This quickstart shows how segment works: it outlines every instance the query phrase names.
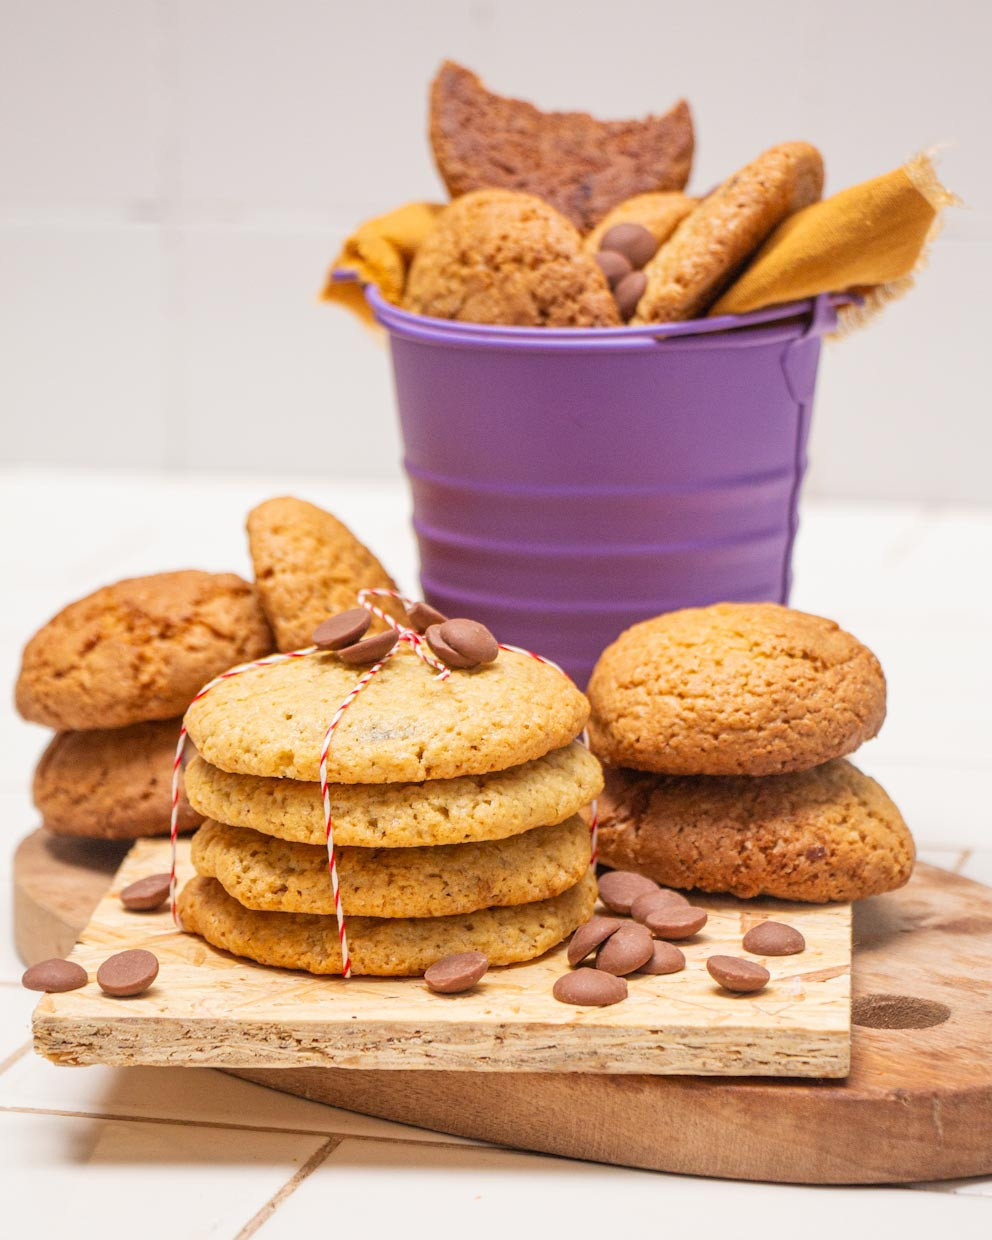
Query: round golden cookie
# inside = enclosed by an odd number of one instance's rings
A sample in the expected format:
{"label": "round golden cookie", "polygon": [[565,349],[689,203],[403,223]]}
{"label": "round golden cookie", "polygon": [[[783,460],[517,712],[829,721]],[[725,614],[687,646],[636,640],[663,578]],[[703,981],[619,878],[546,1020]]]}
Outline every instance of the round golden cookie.
{"label": "round golden cookie", "polygon": [[658,776],[610,768],[600,809],[599,858],[605,865],[644,874],[666,886],[729,893],[744,899],[761,895],[806,902],[851,901],[904,886],[912,872],[915,856],[913,840],[898,810],[880,786],[847,761],[839,759],[810,770],[766,778]]}
{"label": "round golden cookie", "polygon": [[333,515],[310,503],[291,497],[279,497],[261,503],[248,514],[247,530],[258,595],[281,652],[309,647],[314,629],[328,616],[356,606],[359,588],[395,588],[394,583],[376,557]]}
{"label": "round golden cookie", "polygon": [[852,752],[878,732],[885,715],[886,688],[881,666],[872,652],[834,622],[774,604],[723,604],[668,613],[628,628],[600,657],[587,688],[594,713],[590,725],[591,747],[600,758],[615,765],[669,774],[762,775],[805,769]]}
{"label": "round golden cookie", "polygon": [[[563,673],[524,654],[501,651],[496,661],[473,671],[456,671],[443,682],[406,645],[393,655],[346,711],[334,733],[327,764],[328,781],[335,783],[386,783],[429,780],[484,773],[522,764],[571,742],[584,726],[589,713],[586,699]],[[203,759],[225,771],[315,782],[319,779],[319,752],[330,719],[367,669],[346,666],[331,653],[319,653],[244,673],[223,682],[190,707],[185,719],[190,735]]]}
{"label": "round golden cookie", "polygon": [[531,195],[507,190],[487,189],[466,194],[446,207],[416,254],[411,265],[403,301],[404,309],[438,318],[490,324],[561,327],[619,326],[621,321],[606,279],[592,257],[583,250],[582,239],[574,225],[542,200]]}
{"label": "round golden cookie", "polygon": [[[578,741],[522,765],[486,774],[417,783],[329,785],[336,843],[345,846],[392,849],[502,839],[543,825],[561,823],[595,798],[602,789],[602,773],[597,759]],[[286,779],[234,774],[220,770],[196,756],[185,771],[187,793],[203,816],[303,844],[325,844],[325,822],[319,784]]]}
{"label": "round golden cookie", "polygon": [[[61,733],[54,737],[42,756],[35,771],[33,787],[34,804],[42,815],[44,826],[55,834],[114,839],[129,839],[170,833],[172,768],[181,723],[180,719],[134,724],[124,728]],[[180,783],[179,830],[190,831],[202,821],[201,815],[191,808]]]}
{"label": "round golden cookie", "polygon": [[[409,919],[347,918],[347,931],[353,974],[383,976],[419,976],[433,963],[451,953],[474,950],[484,953],[492,965],[505,965],[533,959],[560,943],[591,916],[596,900],[596,881],[590,868],[576,885],[556,897],[531,903],[440,917]],[[185,929],[201,935],[209,944],[265,965],[305,970],[315,974],[341,974],[342,964],[336,919],[332,916],[247,910],[226,893],[217,880],[198,876],[189,881],[180,892],[178,911]]]}
{"label": "round golden cookie", "polygon": [[585,238],[584,249],[593,254],[598,251],[601,238],[614,225],[622,223],[636,223],[646,228],[653,236],[659,246],[667,240],[681,222],[695,207],[696,199],[679,192],[650,192],[636,195],[618,204],[601,220]]}
{"label": "round golden cookie", "polygon": [[63,609],[30,640],[24,651],[16,691],[16,705],[23,718],[60,730],[117,728],[144,721],[170,719],[182,713],[198,690],[214,676],[235,664],[260,657],[275,648],[272,635],[253,588],[237,575],[185,570],[124,580],[103,588]]}
{"label": "round golden cookie", "polygon": [[[337,860],[341,898],[349,917],[419,918],[471,912],[484,908],[530,903],[557,895],[579,882],[590,863],[590,829],[578,815],[559,825],[539,827],[507,839],[486,842],[396,849],[338,847]],[[269,911],[334,914],[326,847],[284,841],[244,828],[228,826],[207,820],[193,838],[192,861],[199,875],[216,878],[230,895],[246,908]]]}
{"label": "round golden cookie", "polygon": [[635,324],[693,319],[707,310],[769,234],[788,215],[820,199],[823,185],[823,163],[818,149],[804,142],[789,142],[771,148],[729,178],[695,207],[645,267],[647,284],[634,317]]}

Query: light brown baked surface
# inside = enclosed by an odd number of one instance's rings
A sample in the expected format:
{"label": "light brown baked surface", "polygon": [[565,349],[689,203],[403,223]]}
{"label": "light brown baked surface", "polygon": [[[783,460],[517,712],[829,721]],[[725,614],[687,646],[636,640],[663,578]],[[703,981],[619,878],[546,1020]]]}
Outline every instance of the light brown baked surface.
{"label": "light brown baked surface", "polygon": [[543,112],[528,102],[502,97],[487,90],[472,71],[447,60],[436,75],[431,90],[430,138],[439,172],[453,198],[481,188],[495,187],[526,191],[545,199],[583,231],[590,229],[616,204],[638,193],[657,190],[681,190],[689,178],[694,146],[693,127],[688,105],[682,99],[665,114],[636,120],[601,121],[579,112]]}
{"label": "light brown baked surface", "polygon": [[[561,825],[543,826],[505,839],[487,842],[396,849],[338,848],[337,859],[341,898],[348,916],[399,918],[420,918],[472,912],[483,908],[524,904],[556,896],[579,881],[590,864],[590,828],[575,815]],[[192,842],[192,859],[198,874],[215,878],[242,905],[253,910],[334,914],[326,847],[289,842],[243,828],[206,821]]]}
{"label": "light brown baked surface", "polygon": [[886,689],[881,666],[872,652],[834,622],[774,604],[723,604],[668,613],[628,628],[600,657],[587,688],[593,711],[590,727],[591,747],[606,763],[669,774],[762,775],[805,769],[849,753],[878,732],[885,715]]}
{"label": "light brown baked surface", "polygon": [[659,776],[612,768],[607,771],[607,788],[600,805],[599,857],[604,864],[619,869],[633,869],[671,887],[728,893],[746,898],[762,895],[808,902],[851,901],[898,888],[908,882],[916,856],[912,837],[898,810],[881,787],[847,761],[839,759],[806,771],[762,778]]}
{"label": "light brown baked surface", "polygon": [[581,235],[567,219],[538,197],[508,190],[486,189],[463,195],[444,209],[412,261],[403,300],[404,309],[438,318],[490,324],[561,327],[619,326],[621,320],[605,277],[590,255],[583,250]]}
{"label": "light brown baked surface", "polygon": [[30,640],[24,651],[16,691],[16,707],[24,718],[62,731],[123,727],[138,722],[173,718],[182,713],[198,690],[215,675],[235,664],[267,654],[274,648],[274,640],[253,588],[237,575],[186,570],[124,580],[103,588],[63,609]]}
{"label": "light brown baked surface", "polygon": [[[597,759],[578,741],[526,763],[492,773],[413,783],[329,785],[329,794],[337,844],[372,849],[390,849],[502,839],[542,825],[561,823],[591,801],[602,789],[602,773]],[[324,846],[325,824],[319,783],[229,773],[212,766],[197,755],[186,768],[186,786],[193,803],[204,816],[290,841]]]}
{"label": "light brown baked surface", "polygon": [[821,198],[824,166],[818,149],[804,142],[789,142],[768,149],[699,202],[645,267],[647,285],[634,317],[634,323],[664,322],[694,318],[706,311],[771,232],[787,216]]}
{"label": "light brown baked surface", "polygon": [[247,530],[257,592],[281,652],[310,646],[313,631],[328,615],[357,606],[357,591],[362,588],[395,588],[392,580],[377,558],[335,516],[312,504],[289,496],[267,500],[248,513]]}
{"label": "light brown baked surface", "polygon": [[[169,834],[170,827],[172,766],[181,724],[180,719],[134,724],[123,728],[60,733],[54,737],[41,758],[34,774],[33,796],[46,828],[57,834],[116,839],[126,839]],[[180,782],[179,829],[184,832],[195,828],[203,818],[190,807]]]}
{"label": "light brown baked surface", "polygon": [[[327,764],[328,781],[335,783],[388,783],[449,778],[514,767],[572,742],[588,718],[588,702],[566,675],[527,655],[501,651],[496,661],[473,671],[456,671],[443,682],[405,645],[391,658],[346,711],[334,733]],[[190,735],[206,762],[231,772],[318,781],[320,748],[330,719],[367,669],[347,667],[331,654],[319,653],[240,674],[223,682],[189,708],[185,718]]]}
{"label": "light brown baked surface", "polygon": [[614,225],[622,223],[636,223],[646,228],[660,245],[666,241],[685,217],[694,209],[697,200],[681,192],[652,192],[636,195],[617,204],[585,237],[584,245],[587,252],[594,253],[598,251],[601,238]]}
{"label": "light brown baked surface", "polygon": [[[347,918],[347,930],[353,973],[384,976],[420,975],[434,962],[453,952],[481,950],[493,965],[503,965],[536,958],[559,943],[591,916],[596,898],[596,881],[589,869],[578,884],[557,896],[533,903],[433,918],[403,919]],[[317,974],[341,974],[342,966],[337,925],[334,916],[245,910],[215,879],[197,877],[189,881],[180,892],[179,913],[185,928],[200,935],[212,945],[266,965],[304,970]]]}

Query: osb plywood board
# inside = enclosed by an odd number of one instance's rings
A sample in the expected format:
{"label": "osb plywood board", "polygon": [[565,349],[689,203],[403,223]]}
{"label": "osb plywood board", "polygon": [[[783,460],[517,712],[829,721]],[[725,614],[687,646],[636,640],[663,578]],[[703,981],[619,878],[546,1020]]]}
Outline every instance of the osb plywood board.
{"label": "osb plywood board", "polygon": [[[628,1001],[600,1010],[560,1005],[550,994],[554,980],[568,968],[563,946],[534,962],[490,971],[474,991],[456,996],[431,995],[421,979],[323,978],[260,966],[215,949],[173,927],[168,911],[140,915],[122,909],[117,893],[135,878],[169,869],[168,842],[138,841],[123,863],[72,954],[91,974],[91,983],[81,990],[41,998],[34,1019],[36,1050],[54,1061],[67,1064],[192,1065],[249,1069],[323,1067],[362,1069],[417,1069],[726,1076],[843,1077],[849,1070],[850,1048],[851,908],[843,904],[824,907],[700,897],[711,915],[704,931],[686,944],[687,970],[675,975],[631,978]],[[759,994],[732,996],[718,988],[704,969],[711,954],[741,954],[741,936],[751,925],[769,914],[798,927],[807,940],[803,955],[766,960],[773,979]],[[136,946],[153,950],[162,964],[156,984],[142,996],[124,1000],[105,997],[92,980],[100,963],[110,954]],[[180,878],[192,875],[188,843],[180,844]]]}

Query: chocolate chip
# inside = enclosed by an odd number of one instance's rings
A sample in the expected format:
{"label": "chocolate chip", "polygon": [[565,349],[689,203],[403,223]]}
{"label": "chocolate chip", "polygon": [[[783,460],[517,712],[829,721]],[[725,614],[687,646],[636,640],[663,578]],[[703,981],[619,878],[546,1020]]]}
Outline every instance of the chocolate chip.
{"label": "chocolate chip", "polygon": [[644,924],[647,918],[653,911],[665,908],[680,907],[687,907],[690,903],[681,893],[665,888],[659,888],[653,891],[645,892],[632,901],[630,908],[630,914],[635,921]]}
{"label": "chocolate chip", "polygon": [[624,978],[589,967],[583,967],[559,977],[554,984],[552,992],[554,998],[560,1002],[572,1005],[598,1007],[611,1005],[627,998],[627,984]]}
{"label": "chocolate chip", "polygon": [[820,860],[826,856],[826,849],[823,845],[810,846],[805,851],[805,858],[810,861]]}
{"label": "chocolate chip", "polygon": [[567,948],[567,958],[570,965],[577,965],[624,924],[617,918],[594,916],[576,930]]}
{"label": "chocolate chip", "polygon": [[657,975],[675,973],[685,968],[686,961],[683,952],[673,944],[663,941],[653,941],[653,956],[636,971],[640,973]]}
{"label": "chocolate chip", "polygon": [[159,969],[159,961],[153,953],[142,949],[131,949],[116,954],[107,959],[99,968],[97,974],[97,981],[100,987],[106,994],[117,997],[127,997],[139,995],[149,988],[157,976]]}
{"label": "chocolate chip", "polygon": [[596,262],[602,271],[611,289],[615,289],[616,285],[633,270],[631,264],[623,254],[610,250],[601,250],[594,256]]}
{"label": "chocolate chip", "polygon": [[649,931],[643,926],[630,922],[624,922],[604,943],[597,956],[596,963],[597,969],[619,976],[624,976],[636,971],[652,958],[654,942]]}
{"label": "chocolate chip", "polygon": [[426,631],[426,640],[432,651],[451,668],[467,670],[494,660],[498,654],[498,644],[489,630],[477,622],[465,619],[451,619],[440,625],[432,625]]}
{"label": "chocolate chip", "polygon": [[690,905],[684,906],[671,904],[659,908],[648,914],[644,924],[654,934],[663,939],[682,939],[690,937],[699,931],[707,923],[708,915],[705,910]]}
{"label": "chocolate chip", "polygon": [[719,955],[710,957],[707,961],[707,969],[711,976],[724,988],[735,993],[748,993],[760,990],[766,986],[771,977],[767,969],[757,963],[740,958]]}
{"label": "chocolate chip", "polygon": [[600,251],[613,251],[623,256],[634,270],[642,269],[658,250],[658,243],[652,233],[642,225],[632,222],[617,223],[605,232],[599,244]]}
{"label": "chocolate chip", "polygon": [[398,633],[391,628],[382,633],[379,633],[338,650],[338,656],[341,661],[351,666],[362,666],[376,663],[393,649],[398,640]]}
{"label": "chocolate chip", "polygon": [[407,616],[410,626],[419,633],[424,633],[429,626],[442,624],[448,619],[445,615],[425,602],[416,600],[407,610]]}
{"label": "chocolate chip", "polygon": [[120,899],[123,906],[131,911],[153,911],[159,908],[168,898],[170,891],[170,876],[167,872],[147,876],[130,884],[120,892]]}
{"label": "chocolate chip", "polygon": [[30,990],[52,993],[60,993],[70,991],[86,985],[88,978],[86,971],[77,963],[58,958],[51,958],[30,966],[23,974],[21,980],[22,986]]}
{"label": "chocolate chip", "polygon": [[626,322],[632,317],[646,288],[647,280],[643,272],[634,271],[620,281],[614,290],[614,297],[620,317]]}
{"label": "chocolate chip", "polygon": [[316,627],[312,635],[312,643],[321,649],[338,650],[358,642],[368,630],[371,622],[371,615],[364,607],[350,609],[329,617]]}
{"label": "chocolate chip", "polygon": [[490,960],[480,951],[467,951],[448,955],[429,966],[423,976],[430,990],[439,993],[459,993],[467,990],[474,986],[488,970]]}
{"label": "chocolate chip", "polygon": [[468,665],[473,666],[494,661],[499,653],[498,643],[490,630],[480,623],[471,619],[457,618],[445,621],[440,627],[439,636],[448,648],[455,651],[462,659],[471,661]]}
{"label": "chocolate chip", "polygon": [[753,927],[745,934],[742,944],[745,951],[764,956],[783,956],[801,953],[805,950],[806,944],[803,935],[795,928],[779,922],[769,920]]}
{"label": "chocolate chip", "polygon": [[653,893],[659,890],[658,885],[653,880],[631,871],[610,871],[600,876],[598,882],[599,897],[611,911],[629,915],[634,898],[649,892]]}

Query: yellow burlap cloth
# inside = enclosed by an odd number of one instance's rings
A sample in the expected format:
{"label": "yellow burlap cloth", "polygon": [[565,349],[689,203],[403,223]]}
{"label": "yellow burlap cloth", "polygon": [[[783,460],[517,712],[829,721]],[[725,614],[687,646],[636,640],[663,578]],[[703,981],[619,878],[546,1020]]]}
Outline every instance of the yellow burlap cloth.
{"label": "yellow burlap cloth", "polygon": [[[831,291],[857,293],[857,303],[839,309],[839,330],[841,334],[863,324],[886,303],[904,294],[912,284],[913,276],[925,260],[928,243],[938,231],[942,209],[959,201],[939,181],[929,155],[921,154],[900,168],[842,191],[789,217],[775,230],[749,262],[745,270],[710,309],[708,314],[738,314]],[[442,207],[436,204],[411,203],[362,224],[346,242],[332,266],[321,296],[326,300],[339,302],[371,322],[361,286],[375,283],[384,298],[396,305],[401,301],[409,264]]]}

